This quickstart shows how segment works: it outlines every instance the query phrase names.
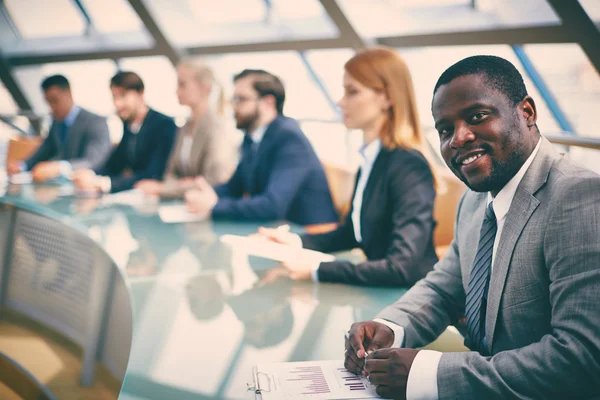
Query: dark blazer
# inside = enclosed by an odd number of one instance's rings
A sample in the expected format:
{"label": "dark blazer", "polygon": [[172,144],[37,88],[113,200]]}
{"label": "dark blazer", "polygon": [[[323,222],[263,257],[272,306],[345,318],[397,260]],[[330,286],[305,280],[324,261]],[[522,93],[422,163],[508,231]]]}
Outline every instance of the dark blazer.
{"label": "dark blazer", "polygon": [[104,164],[111,150],[111,145],[108,128],[105,118],[81,108],[72,126],[68,129],[66,141],[65,145],[62,144],[59,137],[59,124],[53,122],[51,126],[47,137],[39,148],[26,162],[28,171],[40,162],[52,160],[64,160],[69,161],[74,169],[88,168],[93,169],[97,168]]}
{"label": "dark blazer", "polygon": [[313,148],[295,120],[279,115],[267,128],[254,157],[254,165],[251,184],[246,183],[244,176],[246,165],[246,155],[243,156],[232,178],[227,183],[216,188],[219,200],[212,212],[213,217],[229,218],[239,220],[285,220],[302,225],[307,225],[337,222],[338,218],[334,208],[327,180],[322,166]]}
{"label": "dark blazer", "polygon": [[[119,145],[113,152],[104,166],[95,172],[100,175],[105,175],[111,177],[111,192],[118,192],[124,190],[131,189],[136,182],[145,179],[161,180],[163,176],[168,158],[172,148],[177,128],[172,118],[150,109],[140,128],[136,138],[125,123],[123,137]],[[131,140],[135,140],[134,152],[130,152]],[[124,173],[126,169],[132,170],[130,174]]]}
{"label": "dark blazer", "polygon": [[337,230],[323,234],[302,236],[303,247],[325,252],[334,252],[360,247],[369,260],[356,265],[346,261],[321,262],[318,271],[318,280],[325,282],[340,282],[352,284],[386,286],[411,285],[426,275],[437,261],[433,240],[434,223],[433,214],[435,192],[432,173],[427,160],[417,151],[398,149],[390,151],[382,148],[375,161],[364,191],[361,212],[361,227],[362,243],[357,243],[350,210],[344,222]]}

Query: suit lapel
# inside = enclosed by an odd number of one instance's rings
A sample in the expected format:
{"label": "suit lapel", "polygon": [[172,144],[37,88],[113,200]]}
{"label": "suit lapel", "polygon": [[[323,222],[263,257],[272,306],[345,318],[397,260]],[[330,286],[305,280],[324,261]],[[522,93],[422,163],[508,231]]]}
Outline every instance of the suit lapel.
{"label": "suit lapel", "polygon": [[133,160],[129,160],[133,164],[137,164],[138,155],[143,147],[143,143],[146,139],[147,130],[152,126],[153,111],[150,108],[140,127],[139,131],[135,134],[131,131],[132,136],[136,136],[135,140],[135,144],[133,154]]}
{"label": "suit lapel", "polygon": [[[387,162],[390,152],[382,147],[376,158],[371,170],[364,189],[361,209],[360,214],[361,226],[365,226],[364,221],[364,216],[367,207],[371,202],[371,200],[375,193],[375,187],[377,183],[377,177],[383,176],[385,170],[388,164]],[[378,202],[378,206],[381,206],[381,202]],[[356,184],[355,186],[355,192],[356,190]]]}
{"label": "suit lapel", "polygon": [[546,182],[551,168],[556,158],[556,154],[551,144],[545,139],[541,138],[542,142],[540,149],[518,187],[506,217],[495,257],[493,263],[493,270],[490,280],[486,313],[486,335],[488,346],[488,350],[491,354],[500,303],[505,291],[505,283],[515,246],[524,228],[540,203],[535,194]]}
{"label": "suit lapel", "polygon": [[206,132],[206,124],[205,117],[200,121],[195,128],[194,132],[192,133],[193,137],[192,145],[190,153],[189,162],[189,168],[190,172],[194,175],[199,175],[201,171],[200,170],[201,159],[204,153],[205,142],[207,138],[203,133]]}
{"label": "suit lapel", "polygon": [[267,154],[270,148],[273,144],[271,140],[272,133],[277,129],[280,122],[281,116],[280,116],[273,120],[266,130],[253,158],[252,173],[251,177],[252,177],[250,185],[249,192],[251,194],[255,193],[257,186],[257,173],[259,170],[259,166],[266,161],[267,158],[263,155]]}

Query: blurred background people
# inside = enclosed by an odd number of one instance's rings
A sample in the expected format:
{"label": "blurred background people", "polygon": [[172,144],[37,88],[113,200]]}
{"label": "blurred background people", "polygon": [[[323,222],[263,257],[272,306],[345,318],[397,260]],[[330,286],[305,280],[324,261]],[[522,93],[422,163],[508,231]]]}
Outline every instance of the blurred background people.
{"label": "blurred background people", "polygon": [[123,137],[118,147],[114,150],[105,164],[94,170],[90,169],[77,171],[74,176],[74,184],[80,190],[108,193],[131,189],[137,181],[148,179],[159,179],[163,176],[168,158],[172,148],[176,131],[176,126],[173,119],[150,108],[146,104],[144,97],[144,84],[142,80],[136,73],[127,71],[120,71],[110,80],[110,88],[117,113],[123,123]]}
{"label": "blurred background people", "polygon": [[84,109],[74,103],[69,82],[63,75],[53,75],[45,78],[41,85],[46,102],[50,108],[53,120],[48,135],[40,147],[28,160],[11,162],[7,167],[9,175],[31,170],[34,180],[41,182],[61,176],[69,177],[74,169],[88,168],[93,169],[103,165],[109,155],[111,148],[109,133],[105,118]]}
{"label": "blurred background people", "polygon": [[197,180],[197,188],[185,194],[189,211],[221,218],[240,220],[287,220],[302,225],[334,224],[338,221],[323,168],[313,148],[296,121],[283,115],[285,92],[283,84],[277,76],[263,70],[245,70],[234,77],[235,87],[233,101],[236,126],[245,133],[242,149],[242,158],[232,178],[225,184],[213,189],[203,177]]}
{"label": "blurred background people", "polygon": [[346,261],[325,262],[314,264],[301,260],[285,264],[293,278],[366,285],[411,285],[426,275],[438,260],[433,243],[434,220],[435,176],[427,160],[424,139],[419,121],[411,75],[403,59],[392,49],[378,47],[361,52],[346,62],[343,81],[344,95],[339,102],[346,128],[362,130],[364,143],[360,151],[362,160],[353,196],[351,209],[342,225],[331,233],[299,236],[280,229],[260,229],[261,234],[274,241],[324,252],[335,252],[359,247],[364,251],[367,261],[356,264]]}
{"label": "blurred background people", "polygon": [[[223,119],[224,97],[223,90],[216,80],[213,72],[207,65],[192,61],[185,61],[177,66],[177,96],[180,104],[189,107],[191,112],[188,121],[179,131],[168,163],[163,182],[156,180],[142,180],[134,186],[142,190],[147,194],[165,197],[183,197],[185,191],[194,188],[194,178],[201,176],[212,186],[225,183],[231,176],[236,167],[237,159],[237,148],[229,136]],[[216,106],[209,100],[218,93],[218,100]]]}

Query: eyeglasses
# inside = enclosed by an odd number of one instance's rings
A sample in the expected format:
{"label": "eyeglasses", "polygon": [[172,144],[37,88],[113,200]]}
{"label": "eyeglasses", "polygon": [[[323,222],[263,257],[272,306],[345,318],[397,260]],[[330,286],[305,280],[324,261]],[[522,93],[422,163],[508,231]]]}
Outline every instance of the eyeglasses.
{"label": "eyeglasses", "polygon": [[233,98],[232,96],[231,103],[234,105],[239,104],[245,102],[252,101],[256,101],[260,99],[260,97],[252,97],[238,96],[234,96]]}

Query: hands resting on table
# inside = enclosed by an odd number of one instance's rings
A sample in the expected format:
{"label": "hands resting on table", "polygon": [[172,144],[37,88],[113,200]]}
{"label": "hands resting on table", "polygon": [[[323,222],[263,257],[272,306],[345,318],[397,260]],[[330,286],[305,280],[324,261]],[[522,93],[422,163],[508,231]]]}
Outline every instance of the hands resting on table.
{"label": "hands resting on table", "polygon": [[409,372],[413,362],[419,351],[415,349],[397,348],[390,348],[394,342],[394,333],[390,327],[375,321],[366,321],[352,324],[345,341],[345,368],[354,373],[368,377],[371,384],[376,385],[377,394],[384,398],[397,399],[406,399],[406,390]]}

